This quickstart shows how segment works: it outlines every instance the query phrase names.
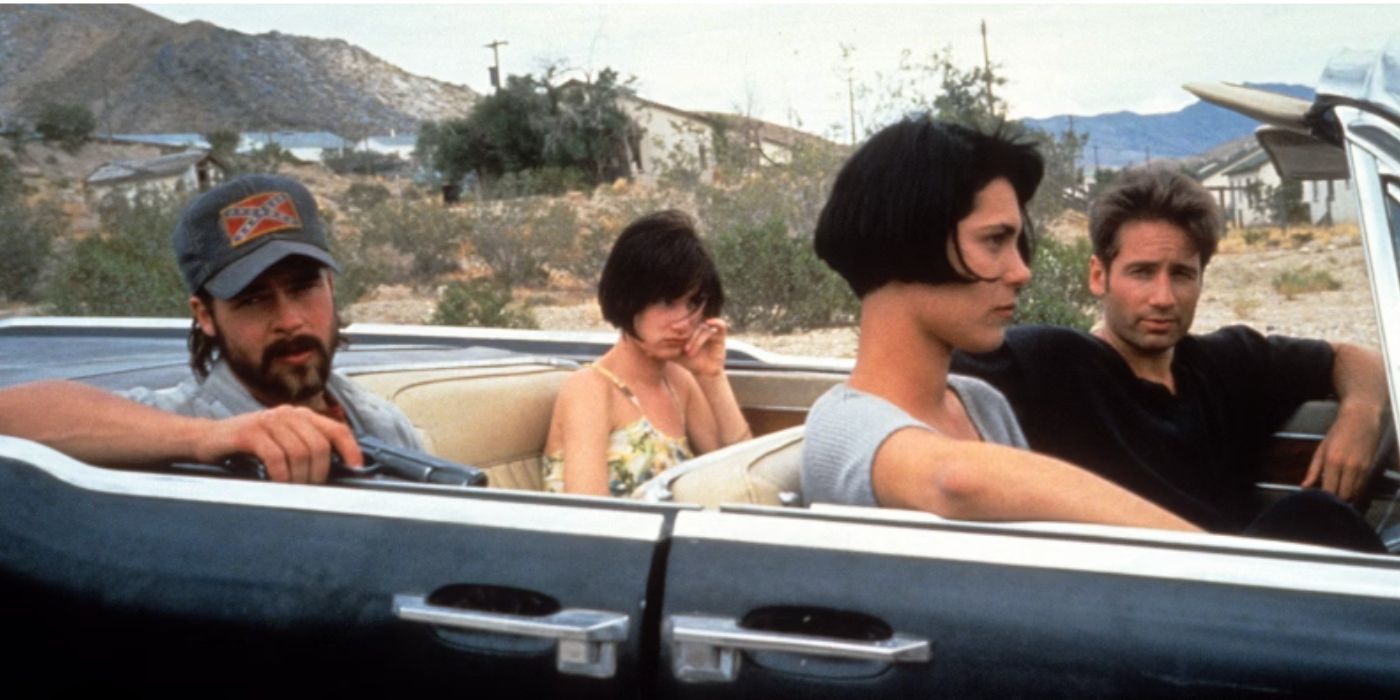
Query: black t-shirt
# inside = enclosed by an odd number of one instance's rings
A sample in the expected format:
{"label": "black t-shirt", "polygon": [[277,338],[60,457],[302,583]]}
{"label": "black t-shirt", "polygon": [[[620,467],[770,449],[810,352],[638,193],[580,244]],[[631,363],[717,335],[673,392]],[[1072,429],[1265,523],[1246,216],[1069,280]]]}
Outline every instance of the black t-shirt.
{"label": "black t-shirt", "polygon": [[952,371],[983,378],[1003,392],[1012,405],[1032,449],[1089,469],[1209,530],[1236,532],[1254,515],[1249,504],[1253,461],[1271,434],[1304,401],[1331,396],[1333,349],[1324,341],[1261,335],[1245,326],[1231,326],[1205,335],[1185,337],[1175,348],[1172,369],[1178,393],[1174,395],[1162,385],[1137,378],[1116,350],[1091,334],[1047,325],[1010,328],[1001,349],[982,355],[955,354]]}

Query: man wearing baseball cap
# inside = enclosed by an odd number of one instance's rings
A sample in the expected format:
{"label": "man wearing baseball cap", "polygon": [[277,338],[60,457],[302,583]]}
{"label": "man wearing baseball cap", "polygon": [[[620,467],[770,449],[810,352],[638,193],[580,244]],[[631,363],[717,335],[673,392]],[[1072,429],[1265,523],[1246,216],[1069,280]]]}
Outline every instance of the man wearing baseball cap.
{"label": "man wearing baseball cap", "polygon": [[[156,390],[138,388],[115,395],[75,382],[40,382],[0,391],[0,433],[33,439],[85,461],[121,466],[183,461],[215,463],[232,454],[245,453],[259,457],[273,480],[312,483],[326,481],[332,450],[353,467],[363,463],[354,435],[370,435],[402,448],[423,449],[413,425],[396,407],[330,370],[341,337],[333,295],[337,265],[330,254],[314,198],[299,182],[276,175],[247,175],[229,181],[194,200],[184,212],[172,239],[194,319],[189,340],[193,377],[174,387]],[[43,416],[22,407],[44,404]]]}

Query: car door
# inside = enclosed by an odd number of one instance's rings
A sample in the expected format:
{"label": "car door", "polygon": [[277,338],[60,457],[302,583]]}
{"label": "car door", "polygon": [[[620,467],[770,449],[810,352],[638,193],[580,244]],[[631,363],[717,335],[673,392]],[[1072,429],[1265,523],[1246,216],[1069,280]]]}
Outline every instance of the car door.
{"label": "car door", "polygon": [[1054,524],[1003,526],[940,521],[930,516],[859,508],[819,508],[811,512],[749,506],[736,512],[684,512],[677,517],[666,574],[661,694],[678,697],[794,697],[1139,696],[1394,693],[1400,680],[1400,562],[1382,557],[1216,536],[1189,536],[1115,528]]}
{"label": "car door", "polygon": [[318,487],[109,470],[85,465],[32,442],[0,437],[0,634],[5,637],[6,688],[44,693],[124,687],[250,692],[451,690],[473,696],[629,697],[652,675],[658,623],[647,607],[651,570],[663,538],[667,508],[576,498],[489,493],[440,487],[394,488]]}

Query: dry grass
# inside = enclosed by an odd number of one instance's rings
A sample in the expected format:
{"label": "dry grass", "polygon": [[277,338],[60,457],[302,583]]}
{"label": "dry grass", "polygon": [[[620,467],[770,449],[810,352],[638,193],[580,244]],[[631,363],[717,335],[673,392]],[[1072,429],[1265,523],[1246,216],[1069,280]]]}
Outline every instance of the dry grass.
{"label": "dry grass", "polygon": [[1325,291],[1333,291],[1341,289],[1342,285],[1328,270],[1313,269],[1309,264],[1285,269],[1276,274],[1271,281],[1272,287],[1287,299],[1292,300],[1301,294]]}
{"label": "dry grass", "polygon": [[1279,227],[1259,227],[1229,228],[1218,244],[1218,252],[1228,254],[1269,250],[1295,250],[1310,246],[1333,247],[1360,245],[1359,227],[1355,224],[1342,224],[1329,227],[1294,226],[1285,231]]}

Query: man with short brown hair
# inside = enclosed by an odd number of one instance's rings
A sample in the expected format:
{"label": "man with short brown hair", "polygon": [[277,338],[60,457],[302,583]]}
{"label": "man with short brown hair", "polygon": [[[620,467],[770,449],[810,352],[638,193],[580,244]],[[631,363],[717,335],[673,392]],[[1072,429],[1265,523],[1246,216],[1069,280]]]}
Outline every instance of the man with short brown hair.
{"label": "man with short brown hair", "polygon": [[[1339,416],[1317,451],[1302,486],[1319,486],[1345,500],[1355,497],[1373,457],[1386,402],[1384,370],[1377,353],[1344,343],[1261,335],[1246,326],[1231,326],[1200,336],[1189,334],[1206,269],[1224,221],[1211,195],[1183,173],[1155,167],[1125,171],[1091,208],[1091,235],[1095,252],[1089,263],[1089,288],[1102,302],[1102,319],[1092,334],[1065,328],[1034,326],[1009,329],[1005,345],[990,354],[956,356],[952,369],[988,380],[1009,398],[1032,448],[1083,466],[1213,531],[1257,531],[1248,467],[1273,431],[1306,400],[1337,397]],[[1347,530],[1359,519],[1346,507],[1337,527]]]}

